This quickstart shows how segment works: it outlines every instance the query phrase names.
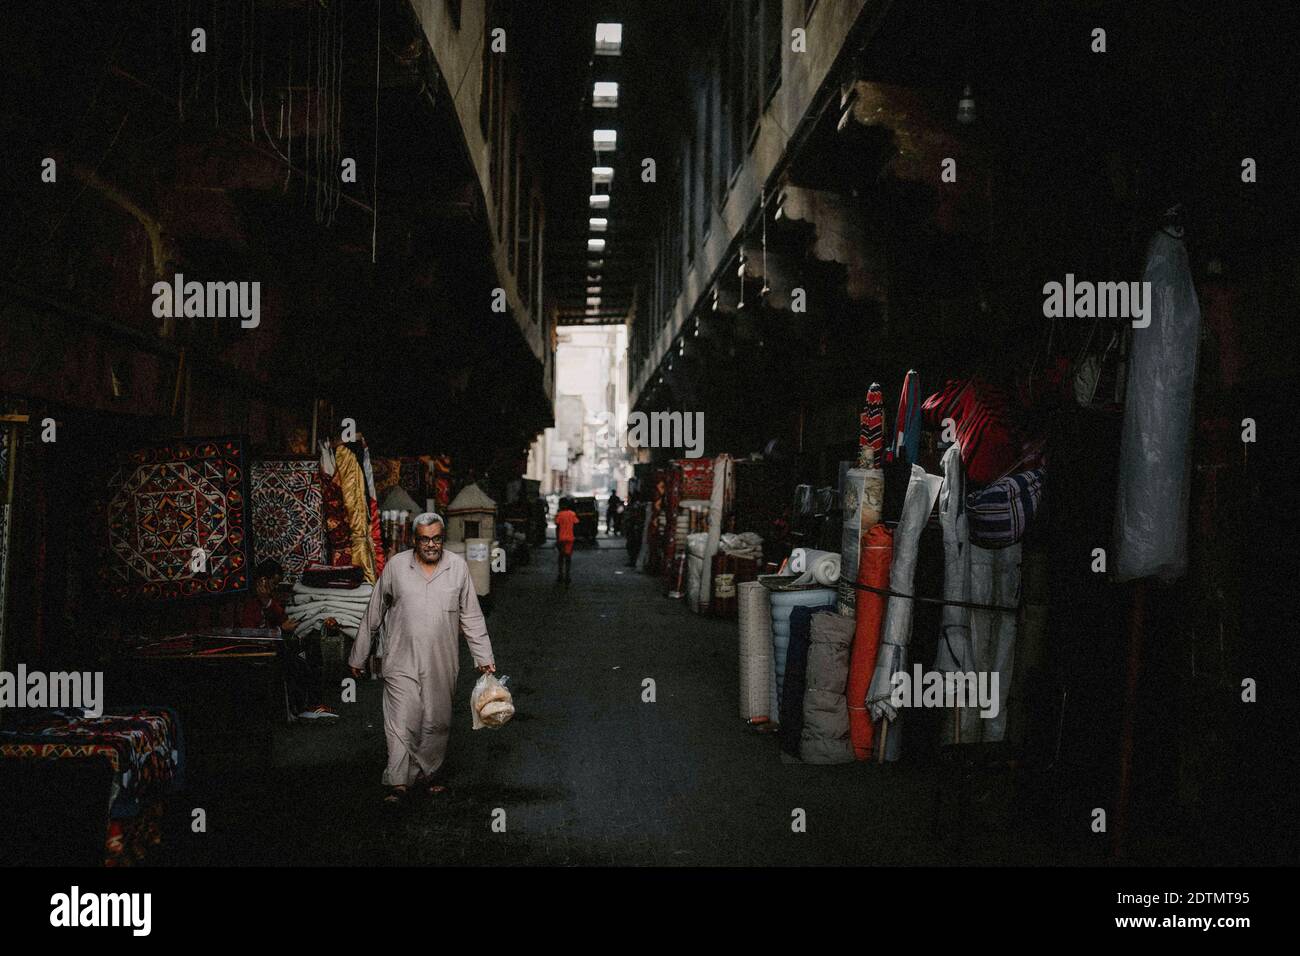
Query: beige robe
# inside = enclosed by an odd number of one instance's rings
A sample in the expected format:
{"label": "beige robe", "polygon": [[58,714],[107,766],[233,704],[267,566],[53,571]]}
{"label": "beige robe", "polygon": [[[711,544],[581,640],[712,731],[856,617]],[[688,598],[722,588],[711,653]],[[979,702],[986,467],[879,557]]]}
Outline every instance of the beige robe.
{"label": "beige robe", "polygon": [[495,663],[486,627],[465,559],[445,550],[431,579],[426,579],[413,549],[395,555],[386,565],[376,585],[349,657],[350,666],[362,668],[370,652],[373,634],[383,620],[385,631],[383,670],[384,689],[383,710],[389,761],[382,782],[390,786],[413,784],[419,774],[431,775],[439,769],[445,757],[452,716],[452,699],[459,666],[458,633],[463,632],[476,666]]}

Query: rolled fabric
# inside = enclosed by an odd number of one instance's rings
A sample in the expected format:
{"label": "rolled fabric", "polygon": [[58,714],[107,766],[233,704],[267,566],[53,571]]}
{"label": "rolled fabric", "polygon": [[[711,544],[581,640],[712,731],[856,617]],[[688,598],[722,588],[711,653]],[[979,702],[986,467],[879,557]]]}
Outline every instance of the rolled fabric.
{"label": "rolled fabric", "polygon": [[835,590],[827,588],[811,588],[791,591],[769,591],[771,606],[771,620],[774,654],[774,713],[779,713],[783,694],[786,663],[790,637],[790,614],[795,607],[815,607],[835,604]]}
{"label": "rolled fabric", "polygon": [[740,710],[742,719],[747,720],[762,717],[775,721],[779,715],[772,711],[769,689],[774,664],[770,604],[767,591],[757,580],[738,584],[739,661],[740,667]]}
{"label": "rolled fabric", "polygon": [[366,482],[362,468],[351,449],[341,444],[334,452],[336,471],[346,508],[350,537],[352,563],[362,568],[367,582],[373,584],[376,579],[374,545],[371,535],[371,518],[366,493]]}
{"label": "rolled fabric", "polygon": [[791,609],[789,620],[789,639],[784,672],[783,691],[780,703],[780,729],[779,736],[781,749],[792,756],[798,756],[804,723],[804,707],[811,622],[813,610],[810,606],[796,606]]}
{"label": "rolled fabric", "polygon": [[[882,622],[886,605],[886,595],[865,591],[858,591],[854,637],[851,651],[846,694],[851,739],[856,759],[865,760],[870,757],[874,739],[874,727],[866,705],[866,697],[874,672]],[[893,546],[893,531],[884,525],[877,524],[868,530],[863,540],[858,575],[858,583],[881,589],[888,589]]]}
{"label": "rolled fabric", "polygon": [[790,571],[799,576],[792,584],[799,586],[813,584],[823,587],[832,587],[838,582],[840,574],[840,555],[830,552],[813,549],[795,548],[791,556]]}
{"label": "rolled fabric", "polygon": [[845,696],[851,644],[854,638],[855,622],[829,609],[811,615],[802,726],[799,746],[800,758],[808,764],[836,764],[853,762],[855,755],[850,739],[850,728]]}

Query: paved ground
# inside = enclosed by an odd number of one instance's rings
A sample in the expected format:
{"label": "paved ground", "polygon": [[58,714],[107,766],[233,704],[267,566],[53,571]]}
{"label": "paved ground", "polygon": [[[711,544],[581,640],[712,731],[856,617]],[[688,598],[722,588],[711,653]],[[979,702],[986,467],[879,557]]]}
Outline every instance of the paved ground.
{"label": "paved ground", "polygon": [[[754,734],[738,717],[737,634],[735,622],[700,618],[661,594],[660,582],[625,568],[621,539],[607,539],[601,548],[576,552],[569,589],[554,584],[553,550],[535,551],[533,563],[501,580],[488,621],[501,673],[510,674],[519,714],[503,730],[471,732],[467,699],[475,675],[464,649],[447,777],[453,793],[394,812],[382,807],[378,782],[384,761],[379,684],[367,682],[336,724],[285,727],[277,736],[273,766],[264,771],[239,770],[193,781],[192,793],[173,816],[159,864],[401,864],[708,865],[1002,863],[1086,862],[1089,852],[1059,844],[1059,828],[1037,827],[1006,779],[981,777],[959,812],[952,773],[925,759],[884,767],[867,764],[819,767],[781,762],[775,738]],[[207,811],[207,833],[190,833],[189,810],[196,805]],[[655,680],[656,702],[642,702],[642,681]],[[806,833],[791,832],[795,809],[806,814]],[[492,832],[493,815],[504,810],[505,833]]]}

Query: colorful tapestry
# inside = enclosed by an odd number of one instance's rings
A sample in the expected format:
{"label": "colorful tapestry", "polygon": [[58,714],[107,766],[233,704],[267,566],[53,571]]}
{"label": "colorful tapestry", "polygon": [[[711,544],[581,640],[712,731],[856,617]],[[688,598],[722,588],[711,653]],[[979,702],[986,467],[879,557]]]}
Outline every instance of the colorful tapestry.
{"label": "colorful tapestry", "polygon": [[[450,506],[452,482],[451,477],[452,462],[449,455],[438,455],[433,459],[432,466],[434,478],[434,495],[439,513],[444,511]],[[418,496],[414,496],[418,502],[425,500]]]}
{"label": "colorful tapestry", "polygon": [[397,485],[401,474],[402,463],[400,459],[390,458],[383,458],[372,456],[371,463],[376,493],[381,500],[389,489]]}
{"label": "colorful tapestry", "polygon": [[273,558],[282,566],[286,583],[297,583],[306,565],[323,563],[325,558],[322,490],[318,462],[315,458],[259,461],[252,465],[252,517],[255,562]]}
{"label": "colorful tapestry", "polygon": [[171,598],[244,591],[249,588],[248,477],[244,444],[237,438],[183,440],[130,453],[110,477],[107,502],[108,549],[100,572],[110,592],[119,597]]}
{"label": "colorful tapestry", "polygon": [[418,458],[401,458],[400,465],[399,483],[416,502],[422,502],[431,496],[430,482],[425,480],[426,464]]}

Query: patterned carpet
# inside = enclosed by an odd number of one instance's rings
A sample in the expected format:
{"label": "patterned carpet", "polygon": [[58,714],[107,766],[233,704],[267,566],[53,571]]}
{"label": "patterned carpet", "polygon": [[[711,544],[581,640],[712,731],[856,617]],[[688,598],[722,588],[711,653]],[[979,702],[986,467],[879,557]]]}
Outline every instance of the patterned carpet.
{"label": "patterned carpet", "polygon": [[297,583],[306,565],[326,563],[322,514],[322,490],[318,460],[313,458],[258,461],[252,465],[252,517],[255,563],[268,558],[276,560],[284,569],[286,583]]}
{"label": "patterned carpet", "polygon": [[109,550],[101,569],[109,590],[118,597],[170,598],[243,591],[249,587],[248,474],[245,447],[239,438],[177,440],[129,454],[110,479],[107,512]]}

